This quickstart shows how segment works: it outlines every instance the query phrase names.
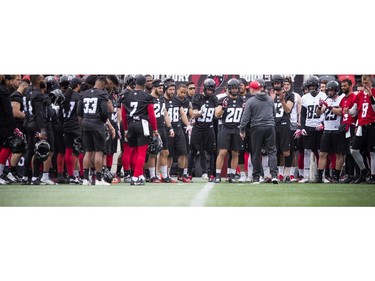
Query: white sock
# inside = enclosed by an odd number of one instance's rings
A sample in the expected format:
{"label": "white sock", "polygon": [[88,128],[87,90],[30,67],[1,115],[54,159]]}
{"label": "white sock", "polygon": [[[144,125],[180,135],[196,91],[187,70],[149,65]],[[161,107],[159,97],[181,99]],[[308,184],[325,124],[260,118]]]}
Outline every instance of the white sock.
{"label": "white sock", "polygon": [[221,169],[216,169],[216,176],[219,177],[221,176]]}
{"label": "white sock", "polygon": [[304,177],[305,179],[309,179],[310,177],[310,169],[311,153],[311,149],[305,149],[304,152]]}
{"label": "white sock", "polygon": [[291,167],[285,167],[285,170],[283,172],[285,176],[290,176],[291,171]]}
{"label": "white sock", "polygon": [[296,168],[295,167],[291,167],[290,170],[290,175],[296,176],[295,175],[295,170]]}
{"label": "white sock", "polygon": [[162,178],[167,178],[168,176],[167,172],[168,168],[167,170],[167,165],[163,166],[160,166],[160,172],[162,176]]}
{"label": "white sock", "polygon": [[279,174],[284,176],[284,166],[278,166],[278,168]]}
{"label": "white sock", "polygon": [[4,174],[3,173],[3,172],[5,165],[4,164],[0,164],[0,175]]}
{"label": "white sock", "polygon": [[79,177],[79,171],[78,170],[74,170],[74,175],[73,173],[74,177]]}
{"label": "white sock", "polygon": [[43,172],[42,179],[49,179],[49,173],[48,172],[44,173],[46,172]]}
{"label": "white sock", "polygon": [[154,178],[155,177],[156,169],[155,167],[149,167],[148,170],[149,168],[150,178]]}
{"label": "white sock", "polygon": [[184,168],[183,173],[183,175],[188,175],[188,169],[186,168]]}
{"label": "white sock", "polygon": [[33,175],[32,180],[33,181],[34,181],[38,179],[38,177],[34,177]]}

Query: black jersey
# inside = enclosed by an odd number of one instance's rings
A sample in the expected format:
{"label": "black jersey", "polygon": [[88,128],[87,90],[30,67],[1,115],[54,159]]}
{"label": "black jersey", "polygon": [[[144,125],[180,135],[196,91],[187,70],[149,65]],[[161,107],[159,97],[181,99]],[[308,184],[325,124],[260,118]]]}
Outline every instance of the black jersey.
{"label": "black jersey", "polygon": [[196,118],[196,120],[194,124],[194,127],[200,130],[205,130],[213,126],[214,111],[218,104],[218,99],[214,96],[205,96],[202,94],[196,94],[193,98],[192,107],[193,105],[193,110],[201,110],[202,108],[202,115]]}
{"label": "black jersey", "polygon": [[[279,97],[279,95],[275,95],[274,102],[276,114],[275,116],[275,120],[276,124],[290,124],[290,113],[287,113],[285,112]],[[286,93],[285,94],[285,102],[292,101],[294,104],[294,95],[292,92],[288,92]]]}
{"label": "black jersey", "polygon": [[158,98],[153,97],[154,101],[154,109],[155,115],[157,122],[157,126],[159,127],[163,127],[165,124],[164,114],[165,106],[165,101],[163,96],[161,96]]}
{"label": "black jersey", "polygon": [[240,122],[242,115],[244,107],[246,101],[242,96],[238,96],[234,99],[228,96],[225,97],[219,100],[219,105],[221,105],[225,107],[224,109],[224,113],[222,117],[222,122],[223,126],[227,128],[234,129],[239,128]]}
{"label": "black jersey", "polygon": [[142,90],[129,90],[125,92],[124,91],[123,99],[122,99],[127,115],[126,113],[127,121],[128,123],[133,121],[134,120],[139,120],[143,119],[149,121],[148,110],[147,108],[149,104],[153,104],[154,103],[153,98],[151,95]]}
{"label": "black jersey", "polygon": [[[181,101],[183,109],[188,119],[189,119],[189,111],[191,103],[188,99],[181,100],[183,99],[177,98]],[[181,125],[184,126],[185,126],[182,121],[181,119]]]}
{"label": "black jersey", "polygon": [[181,127],[181,120],[180,109],[182,106],[182,101],[178,98],[175,96],[171,99],[173,100],[168,100],[168,99],[164,97],[165,101],[165,106],[168,113],[170,117],[172,126],[173,128],[180,127]]}
{"label": "black jersey", "polygon": [[63,125],[64,131],[68,132],[75,131],[79,129],[78,118],[77,109],[79,101],[81,97],[81,95],[77,92],[72,92],[69,103],[69,110],[66,110],[66,108],[63,108],[63,121],[64,119]]}
{"label": "black jersey", "polygon": [[[20,111],[23,112],[24,112],[24,107],[23,96],[20,92],[16,91],[14,91],[10,96],[10,101],[13,102],[18,102],[20,105]],[[23,126],[24,119],[20,119],[15,117],[15,120],[17,124],[17,127]]]}
{"label": "black jersey", "polygon": [[106,122],[108,118],[108,109],[107,107],[108,95],[105,91],[98,89],[95,88],[84,91],[81,95],[81,98],[78,103],[77,114],[83,118],[82,124],[83,126],[96,123],[99,121],[99,126]]}
{"label": "black jersey", "polygon": [[111,101],[113,108],[114,111],[111,113],[109,113],[109,118],[112,125],[117,129],[118,125],[118,108],[120,108],[120,105],[118,96],[116,92],[112,92],[110,93],[109,94],[109,100]]}
{"label": "black jersey", "polygon": [[46,129],[48,126],[48,122],[52,122],[52,117],[55,116],[55,111],[51,107],[51,101],[48,95],[42,93],[39,89],[31,88],[26,98],[29,115],[29,124],[33,130],[39,130],[43,128]]}

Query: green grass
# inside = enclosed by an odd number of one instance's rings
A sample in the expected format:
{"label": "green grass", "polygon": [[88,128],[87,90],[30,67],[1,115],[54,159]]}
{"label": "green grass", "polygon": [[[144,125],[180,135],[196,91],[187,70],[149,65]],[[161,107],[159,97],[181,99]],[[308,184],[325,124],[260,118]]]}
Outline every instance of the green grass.
{"label": "green grass", "polygon": [[[14,185],[0,186],[0,206],[190,206],[193,200],[207,182],[195,177],[194,183],[186,184],[148,184],[141,187],[137,187],[122,183],[108,187],[63,185],[51,186],[30,186]],[[215,185],[210,191],[207,198],[204,202],[204,206],[262,206],[266,207],[273,206],[375,206],[375,185],[362,184],[358,185],[332,184],[282,184],[277,185],[269,184],[254,185],[250,184],[234,184],[222,183]]]}

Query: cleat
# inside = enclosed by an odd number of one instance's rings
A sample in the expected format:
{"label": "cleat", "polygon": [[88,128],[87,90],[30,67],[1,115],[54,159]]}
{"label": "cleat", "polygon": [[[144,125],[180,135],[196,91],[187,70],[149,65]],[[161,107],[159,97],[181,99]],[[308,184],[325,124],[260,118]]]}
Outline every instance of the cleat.
{"label": "cleat", "polygon": [[56,185],[56,183],[50,179],[48,178],[44,178],[43,180],[43,177],[40,181],[40,184],[45,185]]}
{"label": "cleat", "polygon": [[167,178],[163,178],[162,177],[161,182],[168,183],[176,183],[178,182],[170,177],[165,177]]}
{"label": "cleat", "polygon": [[85,179],[83,179],[82,185],[85,186],[89,186],[90,184],[89,180]]}
{"label": "cleat", "polygon": [[103,179],[101,181],[97,180],[95,182],[95,186],[110,186],[111,184],[107,182]]}
{"label": "cleat", "polygon": [[208,179],[208,174],[207,173],[203,173],[201,178],[203,179],[201,180],[208,180],[209,178]]}
{"label": "cleat", "polygon": [[272,183],[274,184],[278,184],[279,183],[279,179],[277,177],[273,177],[271,180]]}
{"label": "cleat", "polygon": [[221,183],[221,178],[220,177],[216,177],[214,180],[214,183]]}
{"label": "cleat", "polygon": [[185,183],[189,183],[192,181],[185,176],[181,176],[183,177],[178,177],[178,181],[181,181]]}
{"label": "cleat", "polygon": [[156,177],[152,177],[150,180],[150,183],[161,183],[161,181],[158,177],[154,176]]}

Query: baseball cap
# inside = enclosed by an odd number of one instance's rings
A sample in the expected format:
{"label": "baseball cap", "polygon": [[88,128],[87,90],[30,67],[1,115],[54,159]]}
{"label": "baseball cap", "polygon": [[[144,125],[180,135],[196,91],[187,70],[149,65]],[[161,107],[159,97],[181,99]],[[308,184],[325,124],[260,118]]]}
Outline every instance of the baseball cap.
{"label": "baseball cap", "polygon": [[249,86],[251,89],[257,90],[261,88],[262,87],[260,83],[258,81],[254,80],[253,82],[252,80]]}
{"label": "baseball cap", "polygon": [[162,82],[160,79],[157,79],[152,82],[153,86],[153,87],[158,88],[156,87],[164,86],[163,80]]}

